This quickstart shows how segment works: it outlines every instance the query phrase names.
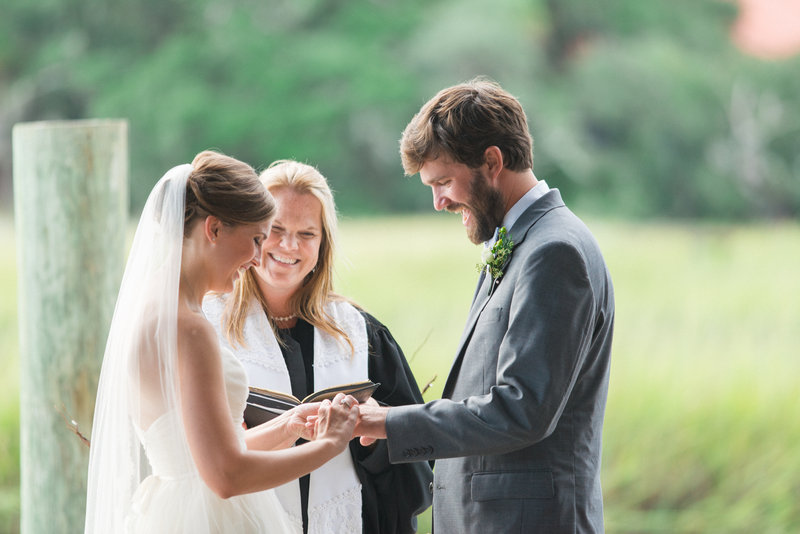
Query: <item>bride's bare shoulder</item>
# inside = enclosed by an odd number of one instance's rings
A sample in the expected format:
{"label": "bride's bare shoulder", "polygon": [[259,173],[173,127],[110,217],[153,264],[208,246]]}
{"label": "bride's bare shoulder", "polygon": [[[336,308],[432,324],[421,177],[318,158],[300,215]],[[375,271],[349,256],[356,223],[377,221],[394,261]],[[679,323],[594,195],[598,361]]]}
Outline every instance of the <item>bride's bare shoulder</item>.
{"label": "bride's bare shoulder", "polygon": [[200,313],[187,310],[179,310],[177,320],[177,338],[179,354],[207,355],[216,358],[219,351],[219,344],[216,333],[213,327],[204,316]]}
{"label": "bride's bare shoulder", "polygon": [[193,336],[200,335],[216,335],[212,326],[202,313],[195,311],[183,309],[179,309],[177,317],[178,335],[189,335]]}

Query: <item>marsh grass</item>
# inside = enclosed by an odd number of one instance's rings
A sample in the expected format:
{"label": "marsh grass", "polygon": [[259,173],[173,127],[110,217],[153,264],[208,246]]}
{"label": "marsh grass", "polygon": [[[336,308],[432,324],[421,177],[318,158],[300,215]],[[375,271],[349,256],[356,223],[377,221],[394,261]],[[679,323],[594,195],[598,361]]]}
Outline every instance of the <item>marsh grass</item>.
{"label": "marsh grass", "polygon": [[[589,221],[609,264],[616,290],[616,331],[604,435],[603,476],[607,533],[787,533],[800,531],[800,396],[798,392],[800,333],[800,225],[795,223],[724,226],[701,224],[637,224],[606,221]],[[388,326],[405,351],[420,386],[437,377],[425,395],[426,401],[440,396],[472,298],[481,249],[468,243],[456,218],[445,215],[342,220],[336,288],[366,308]],[[17,532],[19,510],[19,420],[16,303],[16,271],[12,223],[0,217],[0,340],[4,361],[0,377],[0,532]],[[428,512],[421,520],[422,533],[430,529]]]}
{"label": "marsh grass", "polygon": [[616,281],[617,328],[604,436],[604,494],[607,504],[608,532],[796,532],[800,527],[800,457],[795,446],[800,435],[800,396],[798,392],[800,328],[800,279],[795,272],[800,261],[800,230],[795,223],[745,227],[650,225],[638,228],[627,225],[602,227],[598,233]]}
{"label": "marsh grass", "polygon": [[19,483],[19,449],[20,445],[19,422],[19,374],[17,308],[17,270],[13,224],[10,217],[0,215],[0,532],[12,534],[19,531],[19,510],[20,506]]}
{"label": "marsh grass", "polygon": [[[617,222],[589,221],[603,249],[616,286],[616,329],[604,437],[603,474],[607,533],[799,532],[800,528],[800,395],[798,391],[800,335],[800,226],[794,223],[729,226],[702,224],[636,224]],[[341,275],[343,292],[357,299],[387,324],[408,353],[413,351],[412,367],[421,386],[434,374],[438,378],[425,400],[439,396],[463,327],[476,279],[474,266],[481,251],[468,243],[458,223],[445,215],[416,218],[355,220],[343,223],[343,248],[354,267]]]}

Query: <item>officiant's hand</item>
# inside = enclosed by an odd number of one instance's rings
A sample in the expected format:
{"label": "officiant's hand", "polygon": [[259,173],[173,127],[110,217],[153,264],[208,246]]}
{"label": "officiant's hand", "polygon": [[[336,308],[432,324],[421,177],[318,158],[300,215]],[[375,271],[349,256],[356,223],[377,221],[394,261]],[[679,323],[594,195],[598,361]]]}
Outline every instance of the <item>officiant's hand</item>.
{"label": "officiant's hand", "polygon": [[338,448],[344,449],[352,437],[359,414],[359,403],[353,396],[338,393],[332,401],[326,400],[322,401],[318,410],[314,428],[315,440],[329,440]]}

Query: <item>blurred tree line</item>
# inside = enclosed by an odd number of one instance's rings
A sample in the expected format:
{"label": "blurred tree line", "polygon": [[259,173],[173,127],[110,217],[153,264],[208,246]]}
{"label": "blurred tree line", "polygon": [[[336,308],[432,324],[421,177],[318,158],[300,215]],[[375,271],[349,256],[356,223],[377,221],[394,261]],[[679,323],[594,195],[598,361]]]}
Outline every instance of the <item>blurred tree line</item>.
{"label": "blurred tree line", "polygon": [[131,201],[134,212],[140,208],[151,187],[168,167],[188,161],[199,149],[216,148],[262,168],[275,159],[294,158],[317,165],[335,189],[340,210],[350,214],[430,209],[429,193],[414,180],[404,179],[397,149],[400,133],[421,104],[441,88],[482,74],[491,77],[521,99],[529,115],[537,176],[560,188],[572,206],[584,212],[631,217],[702,217],[723,219],[798,216],[800,202],[800,58],[770,63],[743,56],[731,43],[727,32],[736,16],[736,3],[719,0],[607,0],[599,3],[586,0],[272,0],[5,0],[0,26],[0,191],[5,209],[11,206],[11,126],[20,121],[114,117],[130,119]]}

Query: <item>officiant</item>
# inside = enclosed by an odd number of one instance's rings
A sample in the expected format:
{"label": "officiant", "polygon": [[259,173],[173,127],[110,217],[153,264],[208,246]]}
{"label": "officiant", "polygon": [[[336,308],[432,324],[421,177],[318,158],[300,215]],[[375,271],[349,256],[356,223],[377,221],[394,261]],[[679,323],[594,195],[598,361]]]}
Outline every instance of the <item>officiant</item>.
{"label": "officiant", "polygon": [[[401,349],[383,324],[347,299],[333,292],[332,279],[337,223],[334,200],[326,180],[316,168],[292,160],[275,161],[259,177],[275,199],[278,210],[268,239],[264,242],[260,266],[244,271],[230,294],[207,296],[203,311],[216,328],[223,346],[228,346],[246,367],[250,386],[291,393],[301,399],[319,389],[368,379],[381,384],[371,399],[393,406],[421,403],[423,399]],[[307,534],[353,533],[410,533],[416,531],[416,516],[430,506],[432,473],[428,463],[390,464],[384,440],[366,448],[354,439],[347,450],[309,475],[276,489],[282,505]]]}

